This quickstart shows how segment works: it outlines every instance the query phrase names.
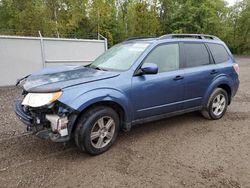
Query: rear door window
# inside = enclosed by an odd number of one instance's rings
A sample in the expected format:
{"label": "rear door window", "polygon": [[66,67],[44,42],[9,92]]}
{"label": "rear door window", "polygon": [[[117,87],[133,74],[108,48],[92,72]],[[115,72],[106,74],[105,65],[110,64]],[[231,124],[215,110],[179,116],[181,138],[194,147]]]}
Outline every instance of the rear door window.
{"label": "rear door window", "polygon": [[214,59],[215,63],[221,63],[226,62],[229,58],[229,56],[224,46],[220,44],[207,43],[208,46],[211,52]]}
{"label": "rear door window", "polygon": [[205,44],[201,43],[183,43],[183,45],[182,49],[185,55],[185,60],[184,67],[196,67],[210,64],[210,57],[206,47]]}

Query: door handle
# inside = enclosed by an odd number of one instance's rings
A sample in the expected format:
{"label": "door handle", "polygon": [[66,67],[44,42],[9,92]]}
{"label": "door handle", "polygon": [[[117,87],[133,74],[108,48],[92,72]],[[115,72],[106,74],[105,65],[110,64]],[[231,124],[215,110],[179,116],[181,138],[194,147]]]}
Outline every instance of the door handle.
{"label": "door handle", "polygon": [[211,75],[219,73],[216,71],[218,70],[212,70],[210,73]]}
{"label": "door handle", "polygon": [[181,76],[180,75],[176,76],[173,80],[175,80],[175,81],[184,79],[184,76]]}

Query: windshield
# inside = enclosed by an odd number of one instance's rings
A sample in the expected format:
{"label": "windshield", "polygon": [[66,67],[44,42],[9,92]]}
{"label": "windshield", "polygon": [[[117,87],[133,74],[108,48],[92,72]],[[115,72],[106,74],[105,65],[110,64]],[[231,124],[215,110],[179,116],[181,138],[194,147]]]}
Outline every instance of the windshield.
{"label": "windshield", "polygon": [[150,43],[142,42],[139,42],[135,43],[125,43],[119,44],[111,48],[103,54],[96,59],[89,67],[94,68],[102,70],[111,70],[124,71],[129,69],[136,60],[148,46],[149,44]]}

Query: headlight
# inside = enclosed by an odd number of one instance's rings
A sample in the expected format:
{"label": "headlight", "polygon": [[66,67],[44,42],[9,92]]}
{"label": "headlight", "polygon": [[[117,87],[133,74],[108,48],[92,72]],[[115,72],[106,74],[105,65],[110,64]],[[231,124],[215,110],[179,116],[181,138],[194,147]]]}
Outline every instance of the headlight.
{"label": "headlight", "polygon": [[33,107],[40,107],[46,105],[48,105],[52,103],[58,99],[62,94],[61,90],[60,92],[50,93],[28,93],[25,97],[22,103],[22,105]]}

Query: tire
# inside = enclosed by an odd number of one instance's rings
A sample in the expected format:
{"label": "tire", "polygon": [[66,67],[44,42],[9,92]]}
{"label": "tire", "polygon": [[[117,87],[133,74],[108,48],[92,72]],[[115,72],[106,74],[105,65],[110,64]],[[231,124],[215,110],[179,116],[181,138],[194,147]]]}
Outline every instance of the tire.
{"label": "tire", "polygon": [[116,139],[118,134],[120,125],[119,116],[112,108],[104,106],[98,106],[89,110],[81,116],[76,126],[77,126],[75,130],[74,135],[75,142],[78,148],[82,151],[84,151],[92,155],[97,155],[105,152],[112,146]]}
{"label": "tire", "polygon": [[203,116],[207,119],[216,120],[222,118],[226,112],[228,105],[228,94],[224,89],[218,88],[213,91],[213,92],[210,96],[208,102],[206,106],[201,112]]}

